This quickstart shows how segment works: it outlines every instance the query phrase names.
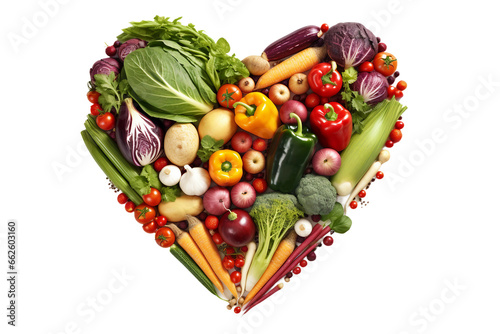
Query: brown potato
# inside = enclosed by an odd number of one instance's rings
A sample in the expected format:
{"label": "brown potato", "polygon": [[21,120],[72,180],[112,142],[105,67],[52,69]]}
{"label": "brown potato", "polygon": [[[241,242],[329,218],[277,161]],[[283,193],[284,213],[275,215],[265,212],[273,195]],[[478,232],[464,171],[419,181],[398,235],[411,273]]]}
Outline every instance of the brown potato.
{"label": "brown potato", "polygon": [[181,167],[185,165],[190,164],[195,160],[199,146],[199,139],[198,132],[193,124],[189,123],[176,123],[167,130],[164,140],[164,150],[168,160],[174,164]]}

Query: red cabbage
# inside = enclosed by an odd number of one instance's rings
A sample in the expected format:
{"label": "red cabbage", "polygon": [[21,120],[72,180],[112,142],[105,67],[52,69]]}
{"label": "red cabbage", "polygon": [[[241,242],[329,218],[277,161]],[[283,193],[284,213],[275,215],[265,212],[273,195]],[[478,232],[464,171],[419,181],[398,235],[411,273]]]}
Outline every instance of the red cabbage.
{"label": "red cabbage", "polygon": [[96,61],[90,70],[90,74],[92,85],[93,83],[94,85],[95,81],[94,75],[99,74],[103,74],[108,75],[112,72],[115,72],[116,77],[120,73],[121,67],[121,63],[115,59],[111,58],[106,58]]}
{"label": "red cabbage", "polygon": [[366,61],[372,61],[378,50],[378,44],[375,35],[363,25],[359,23],[348,22],[346,23],[339,23],[329,28],[329,29],[325,34],[324,39],[328,54],[339,66],[345,68],[354,67],[359,65]]}
{"label": "red cabbage", "polygon": [[126,98],[122,103],[116,124],[116,138],[119,149],[126,159],[131,163],[137,166],[144,166],[153,162],[162,154],[163,150],[162,146],[163,142],[163,130],[135,107],[131,98]]}
{"label": "red cabbage", "polygon": [[356,81],[351,85],[351,89],[358,92],[362,96],[367,104],[375,104],[382,101],[387,98],[387,90],[389,86],[388,82],[385,76],[375,71],[370,72],[362,72],[358,73]]}
{"label": "red cabbage", "polygon": [[119,59],[123,62],[126,56],[132,52],[140,48],[144,48],[146,45],[146,41],[139,39],[132,39],[128,40],[122,44],[120,46],[117,52]]}

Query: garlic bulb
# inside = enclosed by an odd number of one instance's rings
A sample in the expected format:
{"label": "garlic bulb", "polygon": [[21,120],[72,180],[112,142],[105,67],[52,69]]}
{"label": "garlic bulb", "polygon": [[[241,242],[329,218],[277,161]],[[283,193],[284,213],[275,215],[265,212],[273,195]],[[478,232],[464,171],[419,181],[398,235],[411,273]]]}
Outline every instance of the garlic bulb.
{"label": "garlic bulb", "polygon": [[181,177],[181,173],[180,168],[174,165],[167,165],[160,171],[159,176],[160,182],[166,186],[173,186],[180,182]]}
{"label": "garlic bulb", "polygon": [[203,168],[199,167],[195,167],[193,168],[188,165],[185,165],[186,173],[182,175],[179,184],[181,189],[186,195],[195,196],[200,196],[204,194],[210,187],[211,181],[208,171]]}

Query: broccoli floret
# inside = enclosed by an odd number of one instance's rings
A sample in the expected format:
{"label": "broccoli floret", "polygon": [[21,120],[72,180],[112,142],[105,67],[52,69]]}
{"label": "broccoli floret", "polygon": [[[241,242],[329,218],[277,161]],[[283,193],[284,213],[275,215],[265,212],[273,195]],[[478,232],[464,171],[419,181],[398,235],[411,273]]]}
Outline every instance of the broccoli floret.
{"label": "broccoli floret", "polygon": [[296,191],[298,201],[304,212],[309,215],[317,215],[315,214],[325,215],[331,212],[335,204],[337,195],[336,190],[331,183],[326,177],[310,174],[308,174],[301,179]]}

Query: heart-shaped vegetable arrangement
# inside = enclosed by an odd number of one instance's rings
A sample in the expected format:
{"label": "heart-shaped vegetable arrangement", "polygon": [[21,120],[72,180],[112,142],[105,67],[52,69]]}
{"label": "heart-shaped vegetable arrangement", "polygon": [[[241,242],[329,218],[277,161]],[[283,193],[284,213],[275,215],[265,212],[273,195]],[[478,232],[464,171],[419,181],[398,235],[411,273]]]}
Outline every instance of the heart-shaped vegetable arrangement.
{"label": "heart-shaped vegetable arrangement", "polygon": [[82,136],[92,156],[107,176],[113,189],[121,192],[117,198],[161,247],[170,247],[170,252],[212,293],[229,301],[228,308],[239,314],[243,306],[247,311],[284,286],[275,284],[284,277],[286,282],[316,257],[315,251],[319,244],[331,245],[334,239],[326,234],[344,233],[350,229],[351,221],[345,214],[347,208],[355,209],[361,203],[371,182],[384,176],[379,167],[390,158],[388,149],[401,140],[402,114],[406,109],[399,102],[407,83],[400,81],[394,86],[398,61],[372,33],[360,23],[339,23],[329,28],[327,24],[303,27],[269,45],[260,56],[250,56],[242,60],[227,54],[231,48],[223,37],[216,42],[192,25],[184,26],[177,20],[155,16],[154,21],[133,22],[105,52],[109,57],[96,62],[91,69],[88,98],[92,105]]}

